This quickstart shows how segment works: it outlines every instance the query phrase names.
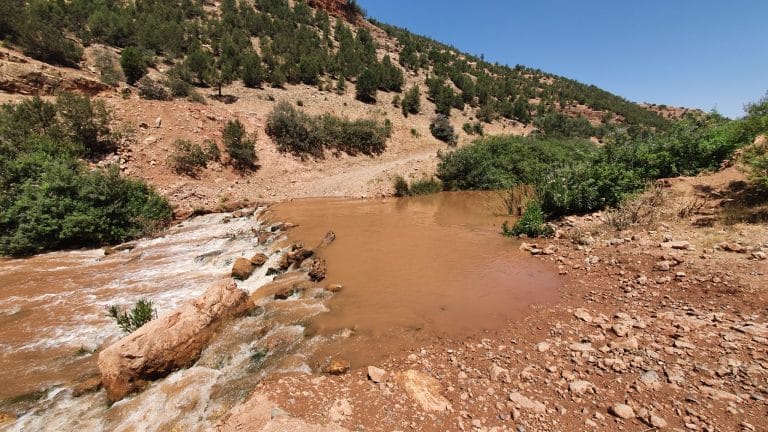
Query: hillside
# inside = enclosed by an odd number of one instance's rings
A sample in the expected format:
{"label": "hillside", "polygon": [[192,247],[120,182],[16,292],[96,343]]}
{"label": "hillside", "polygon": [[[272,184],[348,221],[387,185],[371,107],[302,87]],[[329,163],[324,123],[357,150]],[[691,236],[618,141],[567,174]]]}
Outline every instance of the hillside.
{"label": "hillside", "polygon": [[[476,123],[487,134],[525,135],[550,127],[561,127],[597,141],[607,124],[665,128],[666,120],[652,111],[600,89],[519,65],[513,68],[487,62],[399,28],[364,19],[354,1],[332,0],[290,3],[284,0],[260,0],[253,2],[188,2],[161,1],[139,5],[106,5],[89,1],[63,5],[36,1],[23,10],[9,9],[10,24],[0,24],[0,32],[9,42],[0,52],[0,101],[7,102],[31,95],[51,96],[62,91],[77,91],[104,99],[114,115],[114,126],[133,131],[117,151],[99,164],[118,162],[124,174],[146,179],[170,199],[178,215],[240,203],[308,196],[372,196],[391,193],[391,180],[396,174],[415,179],[434,172],[438,152],[447,146],[431,136],[429,124],[437,111],[448,115],[462,145],[475,139]],[[287,101],[313,115],[328,113],[349,119],[370,118],[392,122],[392,132],[383,153],[370,157],[327,152],[325,158],[302,158],[279,152],[265,129],[268,115],[280,101]],[[239,119],[255,137],[258,169],[245,172],[233,169],[227,161],[210,163],[194,177],[176,174],[168,162],[176,140],[185,139],[200,143],[209,138],[222,148],[221,131],[230,119]],[[120,63],[126,51],[138,53],[139,75],[146,71],[144,80],[130,76],[128,85]],[[405,118],[402,107],[393,105],[418,85],[419,111]],[[375,79],[374,98],[364,100],[355,93],[360,76],[369,72]],[[49,40],[44,36],[51,27],[67,28],[66,39]]]}

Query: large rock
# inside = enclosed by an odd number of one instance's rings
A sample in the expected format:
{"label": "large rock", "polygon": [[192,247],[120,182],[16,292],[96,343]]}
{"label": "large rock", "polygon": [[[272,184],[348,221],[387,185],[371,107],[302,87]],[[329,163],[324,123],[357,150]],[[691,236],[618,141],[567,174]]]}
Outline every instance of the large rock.
{"label": "large rock", "polygon": [[252,261],[245,258],[238,258],[233,265],[231,275],[234,279],[244,280],[249,278],[255,269],[255,265]]}
{"label": "large rock", "polygon": [[178,369],[191,366],[197,359],[218,326],[223,320],[246,312],[251,304],[246,293],[238,288],[233,280],[224,280],[212,286],[198,298],[183,305],[171,313],[149,322],[136,331],[107,348],[99,354],[98,365],[102,378],[102,383],[110,400],[117,401],[131,393],[142,389],[148,382],[165,376]]}

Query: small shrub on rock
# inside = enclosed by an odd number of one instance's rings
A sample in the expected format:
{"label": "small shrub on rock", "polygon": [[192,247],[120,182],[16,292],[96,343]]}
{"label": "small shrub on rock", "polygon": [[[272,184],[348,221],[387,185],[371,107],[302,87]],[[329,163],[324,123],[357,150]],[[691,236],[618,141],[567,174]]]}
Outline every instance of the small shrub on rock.
{"label": "small shrub on rock", "polygon": [[121,309],[116,305],[109,305],[107,309],[109,316],[113,318],[118,326],[126,333],[131,333],[138,329],[153,319],[157,317],[156,311],[153,307],[152,301],[148,299],[140,299],[129,312]]}

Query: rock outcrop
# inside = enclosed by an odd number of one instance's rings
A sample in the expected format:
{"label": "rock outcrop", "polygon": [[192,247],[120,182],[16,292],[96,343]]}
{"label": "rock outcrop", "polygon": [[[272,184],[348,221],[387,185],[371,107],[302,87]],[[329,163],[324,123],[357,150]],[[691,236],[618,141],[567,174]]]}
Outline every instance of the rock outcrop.
{"label": "rock outcrop", "polygon": [[176,370],[192,365],[197,359],[219,324],[226,319],[246,312],[251,304],[246,293],[238,288],[233,280],[224,280],[213,285],[198,298],[183,305],[171,313],[150,322],[101,352],[98,359],[98,366],[102,376],[101,380],[110,401],[117,401],[129,394],[140,390],[150,381],[163,377]]}
{"label": "rock outcrop", "polygon": [[346,0],[309,0],[309,5],[312,7],[322,9],[328,12],[330,15],[340,17],[353,24],[357,23],[362,18],[359,13],[359,10],[356,9],[353,4]]}

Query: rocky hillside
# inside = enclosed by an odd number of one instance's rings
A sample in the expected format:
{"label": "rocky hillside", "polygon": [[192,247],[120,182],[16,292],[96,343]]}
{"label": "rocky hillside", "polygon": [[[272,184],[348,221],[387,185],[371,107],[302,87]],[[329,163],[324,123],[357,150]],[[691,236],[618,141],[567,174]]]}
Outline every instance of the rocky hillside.
{"label": "rocky hillside", "polygon": [[[123,173],[148,180],[170,198],[180,215],[242,203],[305,196],[369,196],[390,193],[392,176],[419,178],[435,171],[436,152],[447,147],[431,135],[430,124],[437,112],[447,116],[456,133],[458,146],[471,141],[479,134],[526,134],[553,127],[597,141],[607,125],[633,124],[640,127],[664,128],[667,120],[653,111],[597,88],[518,65],[513,68],[491,63],[402,29],[365,19],[355,2],[330,0],[290,3],[285,0],[202,2],[177,2],[168,0],[146,5],[104,5],[86,0],[80,10],[69,4],[10,11],[18,19],[0,24],[0,32],[10,43],[0,51],[0,101],[14,101],[30,95],[49,96],[61,91],[78,91],[104,99],[113,112],[115,125],[128,132],[117,153],[107,156],[100,164],[118,163]],[[329,114],[349,119],[372,118],[392,125],[385,152],[373,157],[328,152],[321,158],[303,158],[277,151],[273,138],[264,131],[271,111],[282,100],[311,115]],[[221,135],[224,125],[231,119],[239,119],[254,138],[259,169],[245,171],[234,169],[228,161]],[[210,161],[194,176],[178,174],[169,162],[181,138],[197,144],[211,139],[225,155],[223,161]],[[50,40],[42,36],[55,25],[66,29],[67,38]],[[417,106],[405,101],[408,89],[418,95]],[[373,87],[361,95],[362,80]]]}

